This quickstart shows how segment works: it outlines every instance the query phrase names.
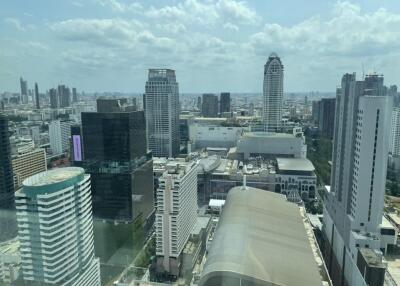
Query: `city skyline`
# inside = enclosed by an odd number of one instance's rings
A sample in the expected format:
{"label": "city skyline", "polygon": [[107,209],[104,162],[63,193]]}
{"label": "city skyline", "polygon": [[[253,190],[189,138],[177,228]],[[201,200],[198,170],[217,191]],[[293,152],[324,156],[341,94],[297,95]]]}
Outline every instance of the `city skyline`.
{"label": "city skyline", "polygon": [[[355,71],[359,74],[375,71],[385,74],[388,85],[397,83],[395,75],[399,72],[399,58],[395,48],[400,35],[397,28],[400,21],[400,10],[395,1],[354,1],[350,2],[324,1],[315,1],[306,7],[293,1],[286,1],[266,3],[253,1],[236,1],[230,0],[208,1],[189,0],[181,2],[166,1],[161,3],[155,1],[135,2],[121,0],[71,1],[61,1],[50,18],[43,12],[53,3],[42,0],[34,4],[15,1],[3,5],[0,15],[2,38],[0,55],[5,67],[0,74],[0,85],[6,91],[18,91],[18,78],[22,76],[28,80],[29,88],[33,88],[34,81],[47,88],[66,81],[80,90],[95,91],[113,91],[142,93],[148,69],[158,67],[175,69],[180,80],[182,93],[192,92],[199,93],[221,90],[228,90],[232,92],[261,92],[263,64],[271,52],[276,51],[285,63],[286,78],[284,89],[289,92],[315,90],[334,92],[335,83],[344,70]],[[40,74],[26,66],[41,66]],[[288,5],[293,8],[294,13],[285,9]],[[346,40],[346,36],[352,38],[351,43]]]}

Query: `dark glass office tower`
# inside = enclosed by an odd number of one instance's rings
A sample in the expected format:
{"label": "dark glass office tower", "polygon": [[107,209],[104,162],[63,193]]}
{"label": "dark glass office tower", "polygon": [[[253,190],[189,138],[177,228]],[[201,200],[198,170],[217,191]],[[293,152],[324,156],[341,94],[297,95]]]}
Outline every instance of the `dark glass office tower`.
{"label": "dark glass office tower", "polygon": [[38,85],[39,84],[35,83],[35,101],[36,107],[35,105],[36,109],[40,110],[38,109],[40,109],[40,101],[39,94]]}
{"label": "dark glass office tower", "polygon": [[53,109],[57,109],[59,106],[59,100],[57,92],[57,90],[53,88],[52,87],[49,91],[50,101],[50,107]]}
{"label": "dark glass office tower", "polygon": [[218,98],[216,95],[212,94],[203,94],[202,99],[202,115],[205,117],[217,117],[218,115]]}
{"label": "dark glass office tower", "polygon": [[78,97],[77,90],[76,88],[72,88],[72,98],[73,102],[78,102]]}
{"label": "dark glass office tower", "polygon": [[16,236],[16,226],[14,196],[13,173],[11,161],[11,151],[8,130],[8,120],[6,116],[0,113],[0,241],[3,241],[12,238]]}
{"label": "dark glass office tower", "polygon": [[224,92],[220,94],[220,112],[221,116],[224,112],[229,112],[231,111],[230,102],[231,104],[230,97],[230,93],[228,92]]}
{"label": "dark glass office tower", "polygon": [[147,152],[144,111],[132,112],[88,113],[82,113],[82,129],[84,152],[84,166],[92,178],[93,210],[95,218],[106,220],[129,222],[134,221],[140,217],[144,221],[153,213],[153,183],[152,156],[151,152]]}

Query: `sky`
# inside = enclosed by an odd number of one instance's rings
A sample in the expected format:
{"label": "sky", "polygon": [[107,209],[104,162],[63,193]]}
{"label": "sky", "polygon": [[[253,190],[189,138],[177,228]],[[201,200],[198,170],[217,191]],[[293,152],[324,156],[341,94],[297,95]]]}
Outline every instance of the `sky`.
{"label": "sky", "polygon": [[0,2],[0,91],[19,91],[19,76],[26,78],[31,89],[37,81],[42,92],[61,83],[89,92],[143,92],[149,68],[175,68],[181,93],[222,92],[262,92],[263,72],[264,65],[270,53],[275,52],[280,56],[284,66],[284,92],[302,92],[313,91],[334,92],[345,72],[356,72],[360,78],[363,73],[377,72],[384,75],[386,85],[400,84],[400,0],[370,0],[348,1],[314,0],[301,1],[295,0],[185,0],[181,1],[153,0],[140,1],[122,0],[13,0]]}

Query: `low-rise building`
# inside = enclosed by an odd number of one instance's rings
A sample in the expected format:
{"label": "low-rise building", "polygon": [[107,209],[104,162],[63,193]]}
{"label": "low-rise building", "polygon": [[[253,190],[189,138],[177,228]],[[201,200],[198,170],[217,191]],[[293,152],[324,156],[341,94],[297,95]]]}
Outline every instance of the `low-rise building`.
{"label": "low-rise building", "polygon": [[17,238],[4,242],[0,244],[0,284],[3,285],[1,282],[5,283],[5,285],[9,285],[19,277],[19,271],[21,264],[21,259],[19,250],[20,246],[19,240]]}
{"label": "low-rise building", "polygon": [[276,192],[278,192],[286,195],[290,201],[294,201],[294,202],[303,200],[306,201],[310,199],[314,199],[315,197],[317,178],[313,164],[308,159],[302,158],[276,158],[277,165],[276,174]]}
{"label": "low-rise building", "polygon": [[285,133],[250,132],[249,132],[243,134],[237,143],[237,158],[243,160],[249,160],[250,157],[256,157],[260,156],[264,158],[288,157],[299,158],[306,158],[307,152],[307,146],[305,143],[305,139],[302,133],[295,133],[291,134]]}
{"label": "low-rise building", "polygon": [[191,143],[191,149],[194,150],[210,147],[217,147],[230,148],[236,146],[238,140],[246,129],[247,130],[249,129],[245,127],[225,126],[212,125],[208,124],[206,125],[202,124],[194,123],[189,126],[189,139]]}

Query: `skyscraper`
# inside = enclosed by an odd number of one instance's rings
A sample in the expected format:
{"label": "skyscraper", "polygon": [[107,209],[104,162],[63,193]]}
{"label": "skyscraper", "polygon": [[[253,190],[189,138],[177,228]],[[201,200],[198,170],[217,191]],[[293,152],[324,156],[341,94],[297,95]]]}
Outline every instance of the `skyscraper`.
{"label": "skyscraper", "polygon": [[78,97],[77,90],[76,88],[72,88],[72,98],[74,103],[77,102],[78,102]]}
{"label": "skyscraper", "polygon": [[40,100],[39,96],[40,97],[38,88],[38,84],[36,82],[35,84],[35,95],[34,93],[35,99],[36,109],[38,109],[39,111],[40,107]]}
{"label": "skyscraper", "polygon": [[280,59],[276,53],[271,53],[264,67],[263,99],[263,122],[265,130],[266,131],[274,132],[279,130],[281,126],[282,115],[283,95],[283,72],[284,68]]}
{"label": "skyscraper", "polygon": [[326,242],[324,252],[325,259],[333,281],[335,285],[360,285],[353,282],[358,277],[362,277],[356,265],[358,250],[362,248],[368,248],[379,251],[383,247],[380,238],[380,225],[382,221],[386,176],[392,103],[392,98],[385,95],[382,76],[372,75],[368,76],[362,81],[357,81],[355,74],[345,74],[342,79],[341,87],[337,89],[333,150],[333,162],[331,176],[331,188],[324,201],[324,223],[323,231]]}
{"label": "skyscraper", "polygon": [[152,214],[154,207],[152,157],[151,152],[147,152],[144,111],[137,112],[118,112],[102,113],[94,112],[82,113],[82,126],[84,161],[84,166],[92,178],[93,208],[94,216],[100,220],[132,222],[141,217],[144,221]]}
{"label": "skyscraper", "polygon": [[149,69],[148,80],[145,87],[146,97],[145,95],[146,105],[145,103],[147,138],[148,148],[152,151],[154,156],[161,157],[175,157],[179,154],[180,148],[179,119],[179,91],[178,84],[176,80],[175,71],[170,69]]}
{"label": "skyscraper", "polygon": [[400,107],[394,107],[392,113],[392,125],[390,141],[390,147],[389,151],[393,156],[400,157]]}
{"label": "skyscraper", "polygon": [[151,152],[147,152],[145,119],[143,110],[136,112],[108,112],[104,113],[94,112],[82,113],[83,161],[83,166],[91,176],[93,203],[93,212],[95,220],[95,250],[101,261],[107,263],[112,256],[117,252],[127,258],[114,263],[126,266],[127,259],[133,259],[132,247],[141,247],[141,234],[152,224],[154,216],[153,162]]}
{"label": "skyscraper", "polygon": [[199,96],[197,99],[197,105],[196,105],[199,110],[201,111],[202,105],[202,98]]}
{"label": "skyscraper", "polygon": [[177,277],[179,273],[180,257],[183,249],[196,222],[197,218],[197,164],[194,162],[172,162],[167,163],[167,169],[159,179],[159,187],[157,191],[157,205],[155,227],[156,225],[156,241],[157,271],[161,273],[166,272]]}
{"label": "skyscraper", "polygon": [[9,138],[8,127],[8,120],[6,116],[0,113],[0,206],[2,209],[7,208],[12,208],[14,203],[13,182],[13,175],[11,159],[11,150]]}
{"label": "skyscraper", "polygon": [[8,120],[6,116],[0,113],[0,230],[0,241],[6,240],[11,238],[16,235],[16,225],[14,213],[14,195],[13,174],[11,158],[11,150],[8,131]]}
{"label": "skyscraper", "polygon": [[319,104],[318,125],[318,126],[321,133],[322,134],[328,138],[332,139],[333,137],[334,130],[335,114],[335,103],[336,99],[334,98],[322,98]]}
{"label": "skyscraper", "polygon": [[59,106],[59,99],[57,94],[57,90],[53,88],[52,87],[49,91],[50,103],[50,107],[53,109],[57,109]]}
{"label": "skyscraper", "polygon": [[318,126],[320,110],[320,105],[321,101],[320,100],[316,100],[312,102],[312,117],[313,123],[317,125]]}
{"label": "skyscraper", "polygon": [[28,101],[28,87],[27,82],[25,79],[24,81],[22,77],[20,79],[21,98],[21,100],[23,104],[26,104]]}
{"label": "skyscraper", "polygon": [[18,234],[21,245],[22,272],[24,281],[34,284],[47,285],[81,285],[96,286],[100,285],[100,267],[99,260],[95,258],[93,240],[93,227],[90,184],[90,176],[84,173],[82,168],[71,167],[56,169],[40,173],[28,178],[23,182],[23,187],[16,194],[16,202],[18,225]]}
{"label": "skyscraper", "polygon": [[216,95],[207,93],[202,95],[202,115],[205,117],[217,117],[218,115],[218,98]]}
{"label": "skyscraper", "polygon": [[71,104],[71,100],[70,89],[64,85],[59,85],[57,90],[58,92],[58,98],[59,106],[60,108],[69,107]]}
{"label": "skyscraper", "polygon": [[53,153],[54,154],[61,154],[65,152],[69,151],[70,145],[71,130],[70,128],[74,123],[73,121],[65,120],[56,120],[49,123],[49,130],[50,146]]}
{"label": "skyscraper", "polygon": [[220,95],[220,112],[221,116],[224,112],[230,112],[231,110],[230,104],[231,102],[230,97],[230,93],[228,92],[222,92]]}

